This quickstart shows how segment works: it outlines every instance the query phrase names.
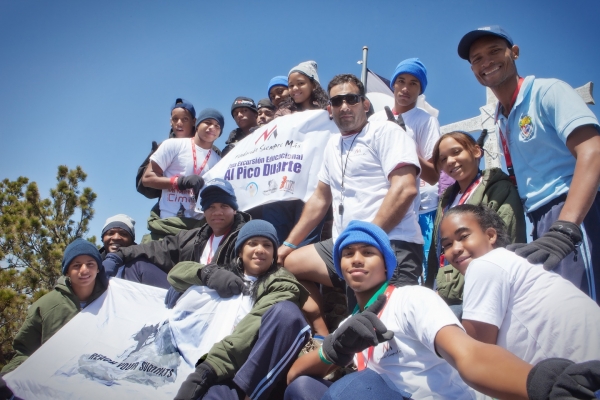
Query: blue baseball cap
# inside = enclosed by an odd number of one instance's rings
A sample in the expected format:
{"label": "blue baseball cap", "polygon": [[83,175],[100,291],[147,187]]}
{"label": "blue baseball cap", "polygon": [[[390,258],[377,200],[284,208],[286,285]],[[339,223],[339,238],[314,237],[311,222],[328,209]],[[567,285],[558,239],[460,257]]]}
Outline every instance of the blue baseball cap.
{"label": "blue baseball cap", "polygon": [[171,108],[171,113],[174,109],[178,108],[182,108],[187,110],[191,114],[194,119],[196,115],[196,113],[194,107],[191,103],[186,100],[181,98],[177,98]]}
{"label": "blue baseball cap", "polygon": [[469,55],[470,49],[473,43],[480,38],[486,36],[494,36],[499,37],[507,41],[512,48],[513,44],[513,41],[509,34],[503,29],[498,25],[491,25],[478,28],[475,30],[471,31],[464,35],[459,43],[458,48],[458,55],[463,59],[469,61]]}

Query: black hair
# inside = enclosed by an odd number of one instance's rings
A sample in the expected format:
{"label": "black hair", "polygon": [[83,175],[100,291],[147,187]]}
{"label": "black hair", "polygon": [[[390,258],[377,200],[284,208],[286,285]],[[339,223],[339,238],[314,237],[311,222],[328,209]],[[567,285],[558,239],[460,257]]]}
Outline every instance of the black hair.
{"label": "black hair", "polygon": [[449,209],[444,215],[444,219],[453,214],[459,215],[470,214],[474,216],[482,230],[485,231],[489,228],[493,228],[496,232],[497,236],[496,242],[494,248],[504,247],[513,242],[507,232],[506,225],[497,212],[490,208],[485,206],[479,205],[462,204]]}
{"label": "black hair", "polygon": [[[250,293],[253,303],[255,303],[257,299],[258,291],[261,286],[265,286],[266,281],[270,275],[274,274],[280,268],[277,264],[277,256],[276,251],[274,253],[274,259],[272,264],[266,272],[257,278],[257,280],[251,285]],[[235,259],[222,267],[232,272],[244,280],[245,279],[242,261],[240,256]]]}
{"label": "black hair", "polygon": [[[312,104],[319,109],[326,110],[329,100],[328,94],[324,91],[319,82],[308,76],[313,87],[310,99]],[[290,95],[289,99],[291,102],[289,109],[293,112],[302,111],[296,103],[292,100]],[[303,72],[302,74],[306,76]],[[283,104],[281,104],[280,109],[281,107]]]}
{"label": "black hair", "polygon": [[363,84],[355,75],[351,74],[340,74],[335,76],[329,83],[327,90],[329,94],[332,88],[339,85],[346,83],[351,83],[358,87],[360,96],[365,97],[365,89]]}

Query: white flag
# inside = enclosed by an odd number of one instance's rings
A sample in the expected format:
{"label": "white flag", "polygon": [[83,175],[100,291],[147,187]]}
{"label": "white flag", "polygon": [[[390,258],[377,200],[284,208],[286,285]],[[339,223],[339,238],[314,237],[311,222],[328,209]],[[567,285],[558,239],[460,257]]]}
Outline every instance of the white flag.
{"label": "white flag", "polygon": [[[228,154],[203,177],[206,182],[214,178],[222,178],[229,181],[235,190],[238,204],[241,210],[247,210],[262,204],[276,201],[298,199],[305,201],[313,194],[318,182],[317,175],[322,165],[324,148],[331,135],[340,131],[325,110],[311,110],[280,117],[261,127],[238,143]],[[199,200],[196,209],[200,210]]]}

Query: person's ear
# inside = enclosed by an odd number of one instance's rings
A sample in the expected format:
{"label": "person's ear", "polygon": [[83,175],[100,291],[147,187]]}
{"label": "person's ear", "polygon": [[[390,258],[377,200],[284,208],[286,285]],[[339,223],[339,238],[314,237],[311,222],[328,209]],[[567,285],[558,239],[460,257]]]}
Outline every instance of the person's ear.
{"label": "person's ear", "polygon": [[328,110],[330,120],[334,119],[333,118],[332,112],[331,110],[331,106],[329,103],[327,106],[327,112]]}
{"label": "person's ear", "polygon": [[494,248],[497,240],[497,232],[493,227],[492,229],[491,227],[486,229],[485,233],[488,239],[488,241]]}
{"label": "person's ear", "polygon": [[474,158],[478,158],[479,159],[483,157],[483,150],[479,145],[475,145],[477,146],[474,146],[474,152],[473,154]]}
{"label": "person's ear", "polygon": [[519,56],[520,50],[518,46],[519,45],[513,45],[511,49],[513,56],[513,60],[516,60]]}
{"label": "person's ear", "polygon": [[366,111],[364,112],[368,112],[371,106],[371,104],[368,98],[365,95],[363,103],[363,109]]}

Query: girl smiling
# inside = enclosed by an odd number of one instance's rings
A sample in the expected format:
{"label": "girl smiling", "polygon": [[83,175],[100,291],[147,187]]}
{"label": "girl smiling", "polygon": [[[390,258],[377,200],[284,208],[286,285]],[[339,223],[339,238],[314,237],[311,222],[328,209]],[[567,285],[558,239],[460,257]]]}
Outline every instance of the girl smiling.
{"label": "girl smiling", "polygon": [[478,166],[483,155],[483,150],[471,136],[463,132],[451,132],[440,137],[434,148],[432,158],[434,166],[438,172],[443,171],[457,181],[447,188],[439,200],[431,246],[428,259],[428,278],[429,287],[433,285],[433,277],[437,277],[438,294],[448,303],[460,318],[464,280],[457,270],[447,263],[443,256],[439,238],[439,227],[444,214],[453,207],[460,204],[484,205],[496,211],[507,226],[510,242],[526,243],[524,212],[516,188],[511,182],[508,176],[498,168],[493,168],[481,171]]}

